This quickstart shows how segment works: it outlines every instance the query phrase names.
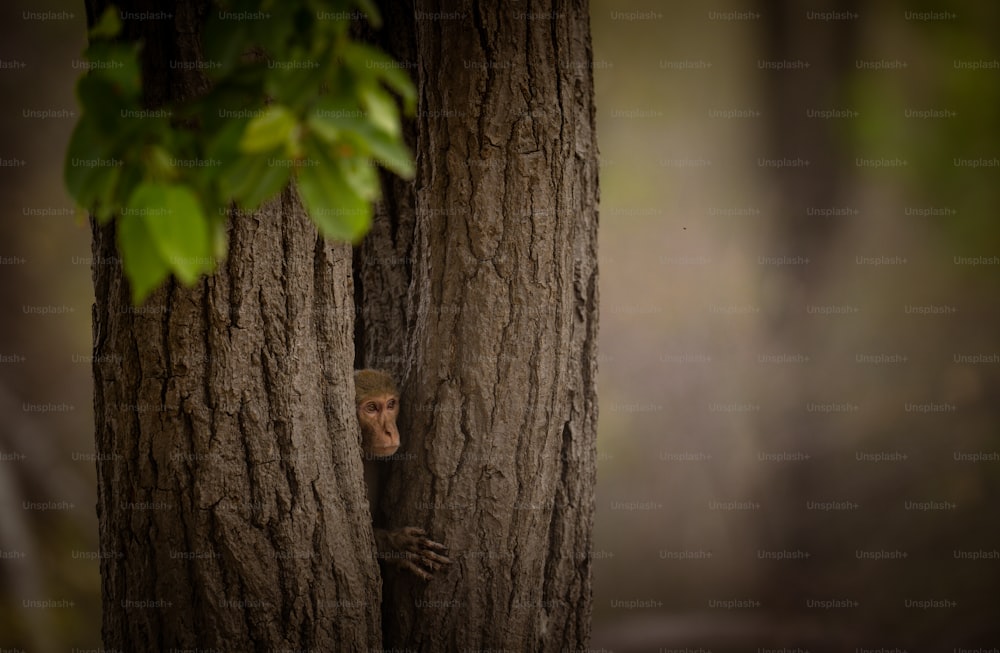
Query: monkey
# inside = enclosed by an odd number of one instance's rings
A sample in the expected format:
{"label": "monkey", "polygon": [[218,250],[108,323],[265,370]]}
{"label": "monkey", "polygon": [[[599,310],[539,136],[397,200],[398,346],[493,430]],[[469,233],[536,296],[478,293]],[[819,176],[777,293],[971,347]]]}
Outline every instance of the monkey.
{"label": "monkey", "polygon": [[404,569],[425,581],[433,578],[433,573],[451,563],[445,546],[428,538],[424,530],[415,526],[389,530],[377,527],[377,511],[386,460],[396,452],[400,445],[400,437],[396,421],[399,411],[399,392],[391,376],[379,370],[364,369],[355,371],[355,396],[357,416],[360,428],[365,480],[370,508],[373,518],[373,529],[379,556],[386,563]]}

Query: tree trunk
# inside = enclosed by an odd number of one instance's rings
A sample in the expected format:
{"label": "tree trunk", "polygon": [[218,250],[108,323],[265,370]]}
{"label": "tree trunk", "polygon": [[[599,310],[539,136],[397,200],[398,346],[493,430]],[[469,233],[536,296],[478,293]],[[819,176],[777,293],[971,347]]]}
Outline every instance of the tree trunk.
{"label": "tree trunk", "polygon": [[[368,650],[382,646],[378,615],[380,594],[353,407],[353,310],[350,249],[321,240],[291,190],[255,213],[232,218],[228,259],[214,275],[190,289],[168,284],[135,309],[117,261],[113,227],[94,227],[94,370],[104,645],[109,649],[129,651],[204,650]],[[207,0],[186,0],[173,6],[174,19],[126,22],[129,37],[144,39],[146,93],[152,105],[194,92],[200,82],[196,75],[169,67],[167,62],[199,59],[198,31],[208,8]],[[90,22],[103,10],[104,0],[88,0]]]}
{"label": "tree trunk", "polygon": [[[771,303],[767,306],[769,336],[768,351],[805,355],[820,361],[829,336],[828,325],[802,318],[806,305],[823,302],[829,291],[827,283],[841,253],[840,243],[851,217],[818,217],[810,211],[848,204],[850,148],[845,145],[843,119],[818,119],[810,116],[810,110],[851,107],[849,84],[858,46],[858,21],[852,19],[827,22],[807,19],[802,4],[791,0],[759,3],[768,61],[808,61],[808,70],[768,71],[763,73],[768,157],[809,160],[808,167],[773,170],[772,179],[776,198],[771,233],[772,255],[806,258],[809,264],[779,266],[762,279]],[[767,521],[760,519],[762,548],[808,551],[814,556],[790,566],[769,567],[755,588],[768,604],[796,612],[824,581],[824,561],[838,554],[837,542],[826,536],[826,514],[802,510],[803,497],[823,496],[828,487],[822,473],[805,462],[781,467],[764,480],[776,506]],[[814,457],[823,455],[822,444],[841,428],[830,417],[806,414],[802,407],[817,396],[817,378],[823,385],[829,381],[810,367],[773,365],[767,384],[778,395],[769,401],[772,410],[761,412],[758,422],[764,448],[773,451],[801,451]],[[838,11],[858,15],[857,2],[838,2]],[[775,368],[792,367],[791,377],[785,379]],[[810,443],[803,443],[802,433],[810,433]]]}
{"label": "tree trunk", "polygon": [[585,2],[558,2],[521,11],[496,3],[475,3],[457,11],[396,1],[382,13],[402,17],[396,27],[415,36],[401,41],[400,60],[413,62],[421,99],[415,126],[418,176],[413,185],[391,184],[376,225],[359,255],[365,362],[393,369],[403,380],[402,450],[392,472],[383,505],[390,527],[418,525],[449,546],[454,565],[427,584],[406,576],[390,575],[384,587],[383,629],[387,646],[423,651],[498,649],[542,651],[587,648],[591,609],[591,544],[595,474],[597,298],[597,165],[588,10]]}

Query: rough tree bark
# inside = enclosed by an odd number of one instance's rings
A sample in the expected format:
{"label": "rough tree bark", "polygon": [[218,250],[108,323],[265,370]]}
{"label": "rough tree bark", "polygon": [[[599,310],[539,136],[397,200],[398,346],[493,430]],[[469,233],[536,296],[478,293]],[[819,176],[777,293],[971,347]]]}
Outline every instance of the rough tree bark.
{"label": "rough tree bark", "polygon": [[413,64],[421,102],[414,126],[418,176],[413,184],[391,184],[375,227],[359,255],[365,362],[393,369],[403,380],[403,436],[408,442],[397,459],[383,506],[392,527],[418,524],[449,546],[455,565],[428,584],[394,574],[386,579],[383,625],[386,646],[425,651],[495,649],[543,651],[585,649],[589,636],[591,605],[591,542],[595,473],[597,298],[597,164],[588,9],[584,1],[510,5],[475,2],[453,6],[397,0],[383,3],[390,21],[384,36],[400,60]]}
{"label": "rough tree bark", "polygon": [[[596,239],[597,167],[587,4],[574,2],[521,11],[474,5],[443,21],[428,18],[438,8],[408,6],[422,105],[416,125],[419,176],[415,186],[393,185],[361,262],[365,283],[365,358],[402,373],[409,409],[402,421],[410,440],[388,494],[396,503],[389,526],[423,524],[451,546],[457,564],[428,586],[397,577],[388,582],[385,628],[390,645],[425,650],[501,647],[524,651],[586,647],[591,610],[590,547],[595,469],[597,292]],[[134,311],[115,255],[113,229],[95,227],[95,395],[105,646],[137,651],[174,648],[347,650],[379,647],[378,588],[351,401],[352,310],[349,250],[321,242],[288,191],[258,214],[233,220],[228,264],[192,290],[169,285]],[[186,0],[174,6],[174,20],[128,23],[129,36],[146,40],[144,72],[152,105],[200,89],[198,76],[166,64],[199,59],[198,31],[206,0]],[[104,0],[87,0],[90,19],[99,14]]]}
{"label": "rough tree bark", "polygon": [[[232,219],[228,260],[215,275],[188,289],[170,284],[133,309],[115,250],[113,227],[94,227],[94,373],[104,644],[108,649],[125,651],[208,650],[367,650],[380,647],[379,587],[353,407],[353,306],[350,248],[321,240],[290,190],[259,212]],[[173,4],[173,20],[126,21],[127,36],[144,39],[146,93],[151,106],[198,90],[200,77],[168,63],[199,60],[198,35],[208,0],[184,0]],[[92,23],[107,2],[87,0],[88,17]],[[117,3],[125,11],[149,9],[143,2]]]}

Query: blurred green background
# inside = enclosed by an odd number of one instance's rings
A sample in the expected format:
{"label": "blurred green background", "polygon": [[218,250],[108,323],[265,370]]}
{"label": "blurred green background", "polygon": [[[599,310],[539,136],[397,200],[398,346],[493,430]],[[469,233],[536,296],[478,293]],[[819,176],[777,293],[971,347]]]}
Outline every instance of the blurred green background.
{"label": "blurred green background", "polygon": [[[986,2],[754,2],[699,5],[595,0],[591,6],[601,168],[601,326],[598,508],[594,550],[594,648],[618,651],[903,648],[913,651],[1000,647],[1000,521],[1000,346],[997,336],[1000,289],[1000,53],[998,4]],[[72,86],[84,40],[84,11],[77,3],[52,0],[42,8],[23,0],[5,5],[0,46],[0,184],[5,200],[0,221],[0,410],[0,648],[50,651],[99,648],[99,591],[91,389],[89,229],[61,188],[62,153],[75,118]]]}

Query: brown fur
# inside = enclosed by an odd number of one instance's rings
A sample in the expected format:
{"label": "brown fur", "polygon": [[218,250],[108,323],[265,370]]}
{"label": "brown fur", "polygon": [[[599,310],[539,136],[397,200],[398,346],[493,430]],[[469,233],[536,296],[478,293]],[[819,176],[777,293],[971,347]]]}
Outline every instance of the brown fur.
{"label": "brown fur", "polygon": [[399,396],[399,392],[395,383],[390,375],[384,371],[372,369],[355,370],[354,378],[355,382],[356,406],[360,405],[363,399],[369,397],[386,394],[391,394]]}

